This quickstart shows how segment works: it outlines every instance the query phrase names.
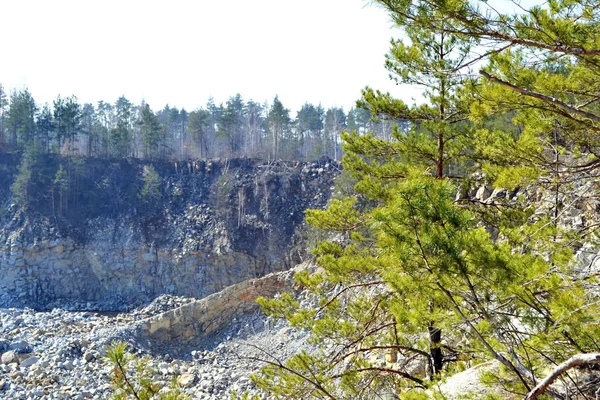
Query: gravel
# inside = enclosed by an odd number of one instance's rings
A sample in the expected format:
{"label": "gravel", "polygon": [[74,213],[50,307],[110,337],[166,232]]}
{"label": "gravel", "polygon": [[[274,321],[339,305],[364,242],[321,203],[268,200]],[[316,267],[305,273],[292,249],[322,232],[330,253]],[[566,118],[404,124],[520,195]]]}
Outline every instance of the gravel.
{"label": "gravel", "polygon": [[284,323],[270,320],[258,312],[234,320],[224,329],[211,337],[199,338],[185,342],[155,342],[139,336],[134,327],[134,322],[185,304],[193,299],[165,295],[161,296],[145,307],[126,313],[104,313],[73,311],[57,308],[47,312],[40,312],[30,309],[0,309],[0,399],[106,399],[111,394],[110,369],[104,362],[106,347],[115,340],[125,341],[133,353],[149,357],[149,367],[153,372],[153,381],[168,386],[173,379],[194,399],[229,399],[232,391],[259,393],[249,378],[250,374],[257,371],[257,358],[264,358],[263,348],[282,360],[306,344],[306,334],[291,329]]}

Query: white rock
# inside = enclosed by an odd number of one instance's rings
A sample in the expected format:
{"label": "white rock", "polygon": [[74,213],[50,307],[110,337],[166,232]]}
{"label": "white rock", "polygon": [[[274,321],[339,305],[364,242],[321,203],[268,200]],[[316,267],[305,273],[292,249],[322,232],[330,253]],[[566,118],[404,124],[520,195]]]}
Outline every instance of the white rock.
{"label": "white rock", "polygon": [[496,371],[499,367],[499,363],[495,361],[491,361],[475,366],[452,376],[444,383],[440,385],[440,389],[444,396],[450,400],[457,400],[471,393],[475,394],[490,393],[491,390],[489,386],[481,382],[481,373],[487,371]]}
{"label": "white rock", "polygon": [[1,358],[1,362],[4,364],[18,364],[19,360],[16,351],[12,350],[2,354]]}
{"label": "white rock", "polygon": [[196,380],[196,375],[190,373],[186,373],[182,375],[177,379],[178,384],[183,387],[189,387],[193,385]]}
{"label": "white rock", "polygon": [[33,356],[21,361],[20,366],[23,368],[27,368],[33,365],[39,361],[41,357]]}

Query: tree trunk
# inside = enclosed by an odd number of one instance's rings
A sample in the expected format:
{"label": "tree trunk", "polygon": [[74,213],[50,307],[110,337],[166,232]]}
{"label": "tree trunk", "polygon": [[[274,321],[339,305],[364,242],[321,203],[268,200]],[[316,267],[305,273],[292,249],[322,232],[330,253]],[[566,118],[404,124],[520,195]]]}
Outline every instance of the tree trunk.
{"label": "tree trunk", "polygon": [[440,373],[443,367],[443,355],[441,347],[441,330],[433,325],[431,322],[428,328],[430,343],[430,352],[432,365],[431,368],[432,375]]}

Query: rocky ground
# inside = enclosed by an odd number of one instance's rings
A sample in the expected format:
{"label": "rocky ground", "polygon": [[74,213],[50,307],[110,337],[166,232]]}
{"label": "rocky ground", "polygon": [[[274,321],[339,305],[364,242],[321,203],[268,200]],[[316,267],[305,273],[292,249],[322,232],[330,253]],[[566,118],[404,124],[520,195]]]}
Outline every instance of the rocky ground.
{"label": "rocky ground", "polygon": [[128,313],[106,314],[55,309],[50,312],[37,312],[31,309],[0,309],[0,399],[106,399],[111,394],[110,367],[103,361],[107,345],[116,340],[129,342],[131,351],[150,357],[149,367],[154,371],[154,381],[168,385],[174,378],[193,399],[229,399],[232,392],[255,391],[248,375],[257,370],[257,362],[254,357],[264,357],[260,349],[268,349],[272,354],[283,358],[304,345],[304,334],[293,331],[283,324],[270,321],[258,312],[238,318],[216,334],[199,342],[173,343],[154,343],[139,339],[132,327],[135,322],[179,306],[192,300],[184,298],[163,295],[147,306]]}

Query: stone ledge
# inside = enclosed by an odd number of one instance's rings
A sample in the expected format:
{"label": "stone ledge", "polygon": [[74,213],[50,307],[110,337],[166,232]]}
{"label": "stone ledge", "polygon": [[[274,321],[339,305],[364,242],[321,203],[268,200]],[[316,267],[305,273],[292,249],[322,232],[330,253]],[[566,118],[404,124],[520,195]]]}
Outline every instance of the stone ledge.
{"label": "stone ledge", "polygon": [[256,300],[260,297],[272,297],[279,293],[292,290],[294,285],[293,275],[298,269],[289,271],[273,273],[260,278],[248,280],[228,287],[219,292],[189,303],[178,308],[150,318],[140,322],[137,328],[141,335],[157,340],[186,340],[194,337],[210,335],[231,321],[238,316],[259,309]]}

